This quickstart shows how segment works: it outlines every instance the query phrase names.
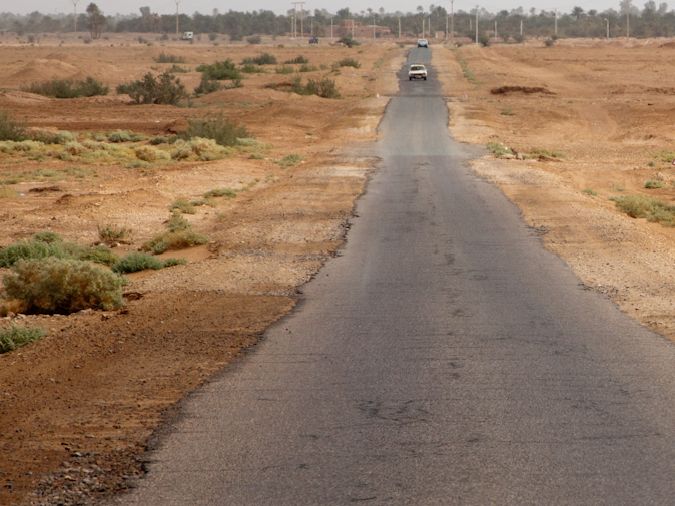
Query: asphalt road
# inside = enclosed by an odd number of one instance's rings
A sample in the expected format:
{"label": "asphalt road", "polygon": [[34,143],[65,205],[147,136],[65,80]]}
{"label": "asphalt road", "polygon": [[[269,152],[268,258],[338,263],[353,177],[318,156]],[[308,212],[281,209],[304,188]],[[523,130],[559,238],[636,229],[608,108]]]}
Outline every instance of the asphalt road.
{"label": "asphalt road", "polygon": [[[432,68],[429,81],[409,82],[402,70],[400,96],[392,99],[382,126],[382,140],[374,148],[383,161],[360,203],[343,255],[331,261],[306,288],[303,302],[296,312],[268,332],[265,341],[184,403],[184,413],[155,453],[148,477],[122,502],[135,505],[382,504],[605,504],[610,505],[671,504],[675,502],[675,349],[673,344],[632,322],[603,297],[584,288],[563,262],[543,249],[535,231],[525,227],[517,211],[496,188],[473,175],[465,163],[474,154],[448,137],[446,107]],[[427,62],[429,50],[412,51],[410,61]]]}

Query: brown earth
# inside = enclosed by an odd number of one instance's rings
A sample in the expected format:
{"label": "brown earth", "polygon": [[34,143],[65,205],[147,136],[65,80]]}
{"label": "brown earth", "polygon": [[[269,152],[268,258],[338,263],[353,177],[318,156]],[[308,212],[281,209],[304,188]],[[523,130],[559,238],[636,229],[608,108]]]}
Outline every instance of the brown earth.
{"label": "brown earth", "polygon": [[[567,262],[587,286],[609,296],[626,313],[671,339],[675,339],[675,228],[630,217],[617,210],[611,197],[623,195],[647,195],[675,205],[675,166],[662,160],[663,152],[675,153],[675,97],[669,84],[675,81],[675,44],[661,40],[648,41],[564,41],[549,49],[540,42],[523,45],[502,45],[485,48],[465,46],[453,51],[446,49],[434,52],[434,65],[441,71],[451,115],[450,130],[458,140],[485,145],[492,142],[512,149],[511,159],[497,160],[489,155],[474,162],[475,172],[497,183],[511,200],[519,206],[527,223],[541,232],[544,244]],[[494,89],[543,89],[549,94],[508,93],[494,94]],[[661,181],[662,189],[645,189],[646,180]],[[463,75],[462,63],[469,71],[472,82]],[[518,160],[528,153],[535,153],[533,159]]]}
{"label": "brown earth", "polygon": [[[264,329],[294,307],[298,290],[341,245],[355,201],[363,190],[373,161],[353,154],[359,142],[372,142],[387,100],[378,96],[396,92],[395,70],[401,66],[403,51],[396,45],[380,44],[364,48],[310,47],[290,39],[263,46],[162,43],[152,47],[125,39],[77,45],[0,45],[0,63],[4,74],[0,108],[31,127],[100,132],[127,129],[150,135],[180,129],[187,119],[219,111],[246,126],[257,142],[255,152],[243,147],[219,161],[175,163],[138,169],[81,161],[31,160],[25,156],[0,155],[0,218],[3,222],[0,247],[43,230],[52,230],[73,241],[89,245],[98,239],[97,227],[109,224],[132,229],[131,241],[116,248],[120,254],[136,248],[164,227],[169,204],[179,197],[197,198],[210,189],[227,187],[238,191],[235,198],[218,198],[187,217],[194,229],[208,236],[209,244],[164,254],[189,260],[187,265],[129,275],[124,309],[112,312],[86,311],[68,316],[11,315],[0,321],[2,327],[12,323],[43,327],[48,333],[41,341],[0,356],[0,504],[79,504],[95,501],[125,487],[129,477],[142,473],[144,447],[166,410],[246,348],[254,346]],[[266,85],[289,78],[268,67],[267,73],[246,75],[243,88],[221,91],[193,100],[192,108],[130,105],[123,95],[58,101],[19,90],[26,83],[53,78],[81,78],[91,75],[111,86],[142,76],[147,70],[171,67],[152,60],[161,52],[182,56],[190,72],[179,75],[190,90],[199,81],[196,65],[230,57],[236,62],[264,51],[274,54],[281,62],[303,53],[317,69],[301,76],[334,79],[343,99],[333,100],[269,90]],[[331,64],[347,56],[357,59],[362,67],[331,70]],[[288,167],[277,162],[290,153],[301,156],[301,163]]]}

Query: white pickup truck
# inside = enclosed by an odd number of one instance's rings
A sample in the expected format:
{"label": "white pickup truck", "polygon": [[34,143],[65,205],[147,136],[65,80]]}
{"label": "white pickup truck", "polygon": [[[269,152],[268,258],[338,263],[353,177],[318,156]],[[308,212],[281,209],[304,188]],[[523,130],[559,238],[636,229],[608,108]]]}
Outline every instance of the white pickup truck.
{"label": "white pickup truck", "polygon": [[412,64],[409,69],[408,75],[410,80],[416,79],[420,79],[427,80],[427,71],[425,66],[421,64]]}

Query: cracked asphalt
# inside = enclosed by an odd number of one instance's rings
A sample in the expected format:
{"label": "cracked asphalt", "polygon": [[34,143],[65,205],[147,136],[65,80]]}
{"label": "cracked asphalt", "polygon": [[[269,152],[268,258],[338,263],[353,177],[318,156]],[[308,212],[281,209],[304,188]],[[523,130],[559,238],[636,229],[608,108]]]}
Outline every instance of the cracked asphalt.
{"label": "cracked asphalt", "polygon": [[[298,310],[268,331],[261,344],[188,399],[174,425],[152,456],[148,477],[118,503],[131,505],[338,504],[608,504],[672,504],[675,496],[675,351],[672,343],[634,323],[603,296],[585,289],[562,261],[542,248],[537,231],[525,227],[516,208],[492,185],[474,175],[465,163],[479,153],[453,141],[447,133],[447,108],[432,67],[429,80],[409,82],[402,69],[400,94],[392,99],[381,127],[381,141],[372,148],[382,161],[359,205],[342,255],[330,261],[307,287]],[[414,49],[408,61],[429,63],[429,50]]]}

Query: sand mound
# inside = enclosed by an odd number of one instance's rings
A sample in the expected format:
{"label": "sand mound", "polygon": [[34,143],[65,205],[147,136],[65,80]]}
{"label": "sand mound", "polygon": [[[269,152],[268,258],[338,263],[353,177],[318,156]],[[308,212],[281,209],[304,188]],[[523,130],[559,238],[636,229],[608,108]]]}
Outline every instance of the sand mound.
{"label": "sand mound", "polygon": [[62,61],[51,59],[36,59],[31,61],[14,73],[9,76],[12,80],[24,82],[29,82],[42,81],[52,79],[75,79],[81,77],[80,69],[73,65]]}

